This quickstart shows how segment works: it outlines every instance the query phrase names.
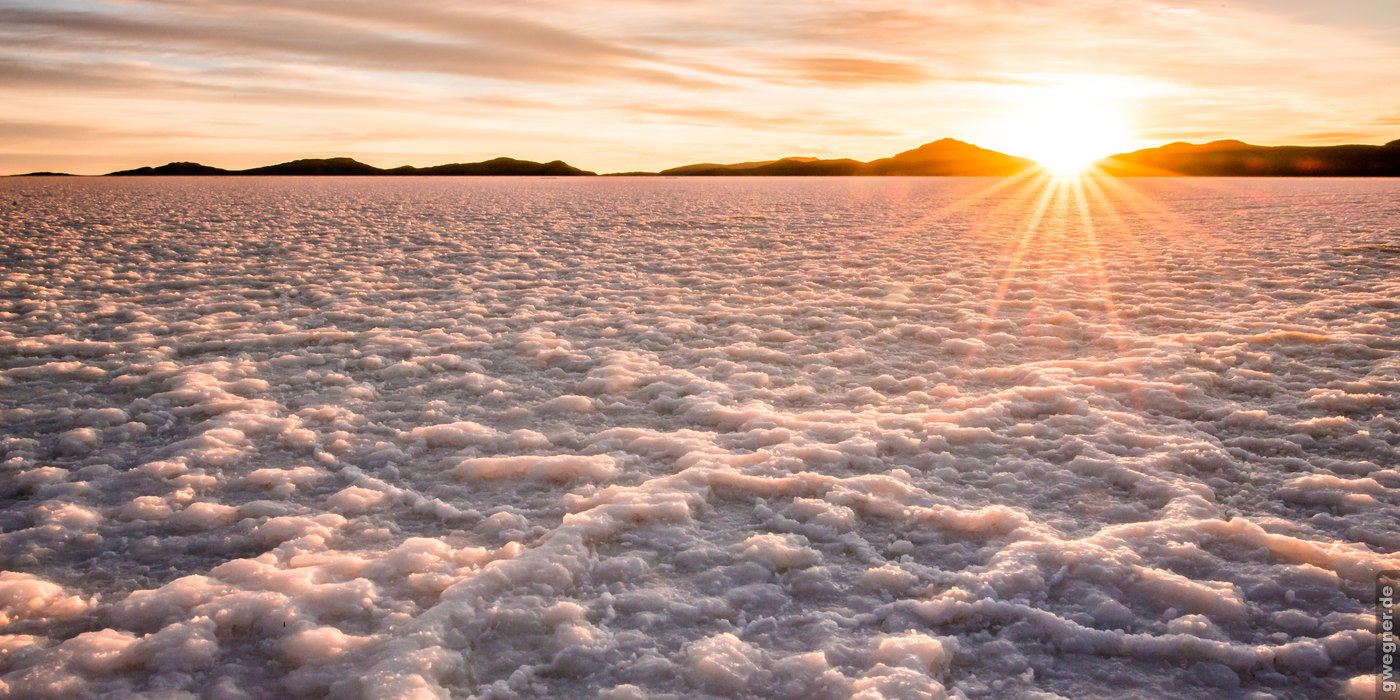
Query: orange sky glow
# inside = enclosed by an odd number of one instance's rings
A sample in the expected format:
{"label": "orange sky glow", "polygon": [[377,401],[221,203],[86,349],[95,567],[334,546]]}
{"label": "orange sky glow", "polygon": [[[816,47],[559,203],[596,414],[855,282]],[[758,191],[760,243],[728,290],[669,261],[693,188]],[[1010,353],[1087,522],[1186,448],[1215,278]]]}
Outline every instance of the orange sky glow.
{"label": "orange sky glow", "polygon": [[661,168],[701,161],[728,162],[798,155],[873,159],[947,136],[1027,158],[1059,158],[1046,144],[1067,135],[1105,153],[1183,141],[1235,138],[1259,144],[1383,143],[1400,137],[1400,3],[1384,0],[1318,3],[1301,0],[1020,0],[741,2],[737,0],[527,0],[505,3],[423,0],[0,0],[0,174],[50,170],[91,174],[181,159],[238,169],[302,157],[350,156],[381,167],[476,161],[502,155],[534,160],[558,159],[598,172]]}

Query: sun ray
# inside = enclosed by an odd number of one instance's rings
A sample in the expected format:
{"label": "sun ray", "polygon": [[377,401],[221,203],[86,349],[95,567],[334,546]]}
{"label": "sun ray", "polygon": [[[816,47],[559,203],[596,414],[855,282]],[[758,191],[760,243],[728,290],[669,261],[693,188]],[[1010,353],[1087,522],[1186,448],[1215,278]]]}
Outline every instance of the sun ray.
{"label": "sun ray", "polygon": [[[1045,177],[1043,172],[1028,168],[1008,177],[999,179],[989,185],[957,199],[950,203],[926,213],[880,238],[884,245],[908,236],[924,227],[929,222],[945,218],[963,211],[1005,190],[1018,191]],[[998,205],[994,213],[1010,206],[1012,199]]]}
{"label": "sun ray", "polygon": [[1055,187],[1053,182],[1043,178],[1038,192],[1031,195],[1036,201],[1024,225],[1018,227],[1020,233],[1014,243],[1015,249],[1008,255],[1004,254],[1000,257],[1007,261],[999,277],[997,289],[989,303],[984,320],[979,329],[978,340],[984,339],[1000,308],[1006,297],[1007,291],[1019,272],[1028,249],[1037,236],[1039,226],[1055,196]]}
{"label": "sun ray", "polygon": [[1087,183],[1093,177],[1077,178],[1072,184],[1077,209],[1078,209],[1086,247],[1092,266],[1096,286],[1104,306],[1104,311],[1115,336],[1115,344],[1120,352],[1126,348],[1122,335],[1123,327],[1119,318],[1113,292],[1103,258],[1091,209],[1091,205],[1086,192]]}
{"label": "sun ray", "polygon": [[[1199,240],[1221,245],[1228,244],[1210,230],[1198,223],[1187,219],[1136,188],[1128,185],[1117,178],[1105,177],[1094,179],[1106,189],[1112,189],[1117,199],[1138,213],[1154,217],[1152,222],[1161,234],[1177,239],[1187,236]],[[1133,227],[1124,227],[1125,231]]]}

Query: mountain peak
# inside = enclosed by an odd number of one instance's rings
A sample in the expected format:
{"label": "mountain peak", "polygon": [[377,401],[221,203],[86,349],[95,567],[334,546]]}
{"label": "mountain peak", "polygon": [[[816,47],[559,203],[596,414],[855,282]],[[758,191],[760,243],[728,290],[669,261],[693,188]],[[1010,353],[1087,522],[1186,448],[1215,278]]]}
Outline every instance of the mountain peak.
{"label": "mountain peak", "polygon": [[1235,148],[1247,148],[1252,146],[1244,142],[1236,139],[1225,139],[1210,142],[1204,145],[1204,148],[1218,149]]}
{"label": "mountain peak", "polygon": [[144,175],[175,176],[193,176],[220,175],[229,174],[227,170],[189,161],[176,161],[152,168],[148,166],[135,169],[115,172],[109,174],[117,176]]}
{"label": "mountain peak", "polygon": [[944,138],[900,153],[890,158],[878,159],[867,163],[864,174],[876,175],[977,176],[1002,176],[1014,174],[1033,166],[1034,161],[1009,155],[950,138]]}

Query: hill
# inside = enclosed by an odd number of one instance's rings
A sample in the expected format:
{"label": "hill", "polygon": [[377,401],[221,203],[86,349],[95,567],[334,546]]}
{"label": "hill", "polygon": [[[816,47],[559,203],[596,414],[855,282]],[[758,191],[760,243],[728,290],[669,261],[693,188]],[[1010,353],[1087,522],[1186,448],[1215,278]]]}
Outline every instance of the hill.
{"label": "hill", "polygon": [[[778,160],[772,160],[752,161],[726,164],[714,163],[699,163],[675,167],[660,171],[659,174],[667,176],[720,175],[731,175],[738,171],[746,171],[775,164],[782,161],[795,162],[817,162],[819,158],[794,156]],[[656,173],[637,173],[641,174],[658,174]]]}
{"label": "hill", "polygon": [[109,173],[112,176],[192,176],[225,175],[232,174],[232,171],[191,162],[173,162],[165,165],[154,167],[146,167]]}
{"label": "hill", "polygon": [[1010,175],[1034,166],[1034,161],[989,150],[949,138],[945,138],[893,156],[865,162],[849,159],[821,159],[806,157],[791,157],[778,160],[728,164],[700,163],[663,170],[655,174],[671,176],[955,176],[1001,176]]}
{"label": "hill", "polygon": [[1400,176],[1400,139],[1383,145],[1291,146],[1257,146],[1234,140],[1222,140],[1199,145],[1179,142],[1112,156],[1097,163],[1108,174],[1121,177],[1174,175],[1195,176],[1256,176],[1279,177],[1316,176]]}
{"label": "hill", "polygon": [[854,175],[864,164],[859,161],[848,159],[821,159],[802,157],[790,157],[777,160],[729,164],[695,164],[664,170],[658,174],[669,176],[787,176],[818,175],[839,176]]}
{"label": "hill", "polygon": [[943,176],[1002,176],[1011,175],[1036,165],[1034,161],[989,150],[950,138],[945,138],[896,155],[892,157],[870,161],[858,174],[866,175]]}
{"label": "hill", "polygon": [[502,157],[475,163],[458,163],[418,168],[404,166],[390,170],[390,174],[437,176],[476,176],[499,175],[530,176],[588,176],[596,173],[579,169],[559,160],[544,163]]}
{"label": "hill", "polygon": [[385,170],[345,157],[324,159],[300,159],[284,163],[237,171],[229,174],[246,175],[295,176],[363,176],[384,174]]}
{"label": "hill", "polygon": [[229,170],[188,162],[178,162],[156,167],[146,167],[109,173],[110,176],[401,176],[421,175],[442,176],[567,176],[590,175],[595,173],[575,168],[559,160],[543,163],[502,157],[477,163],[457,163],[425,167],[403,166],[390,169],[383,169],[346,157],[323,159],[301,159],[278,164],[241,170]]}

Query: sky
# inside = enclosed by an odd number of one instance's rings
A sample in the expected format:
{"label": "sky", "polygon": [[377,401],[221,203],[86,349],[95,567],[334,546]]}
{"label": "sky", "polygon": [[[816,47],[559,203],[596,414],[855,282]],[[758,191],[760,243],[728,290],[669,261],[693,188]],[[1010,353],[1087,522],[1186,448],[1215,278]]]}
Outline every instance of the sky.
{"label": "sky", "polygon": [[517,0],[510,2],[335,0],[0,0],[0,174],[50,170],[90,174],[184,159],[237,169],[305,157],[349,156],[382,167],[477,161],[502,155],[540,161],[559,159],[596,172],[651,170],[694,162],[734,162],[796,155],[874,159],[947,136],[1018,155],[1075,122],[1107,137],[1096,147],[1126,150],[1173,142],[1234,138],[1261,144],[1383,143],[1400,137],[1400,3],[1393,0],[1006,0],[807,0]]}

